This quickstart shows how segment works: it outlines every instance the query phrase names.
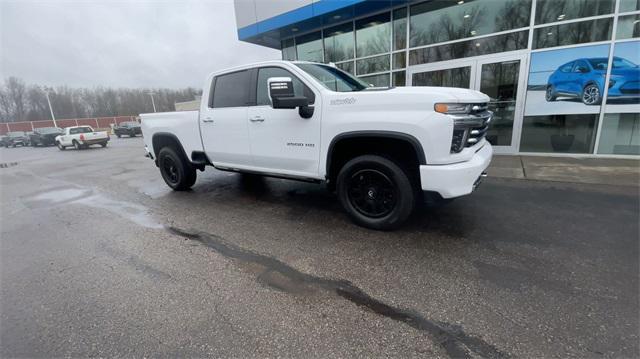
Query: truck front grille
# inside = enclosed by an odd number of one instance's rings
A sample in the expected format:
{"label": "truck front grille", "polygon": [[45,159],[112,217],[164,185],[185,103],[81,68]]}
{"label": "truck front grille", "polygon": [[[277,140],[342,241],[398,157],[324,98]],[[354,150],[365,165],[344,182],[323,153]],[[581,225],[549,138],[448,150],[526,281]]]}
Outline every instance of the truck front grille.
{"label": "truck front grille", "polygon": [[472,111],[468,114],[452,116],[454,120],[454,128],[451,146],[451,153],[456,153],[460,152],[466,147],[470,147],[480,142],[485,136],[489,128],[489,124],[492,117],[492,112],[487,110],[487,104],[477,104],[479,105],[474,105]]}

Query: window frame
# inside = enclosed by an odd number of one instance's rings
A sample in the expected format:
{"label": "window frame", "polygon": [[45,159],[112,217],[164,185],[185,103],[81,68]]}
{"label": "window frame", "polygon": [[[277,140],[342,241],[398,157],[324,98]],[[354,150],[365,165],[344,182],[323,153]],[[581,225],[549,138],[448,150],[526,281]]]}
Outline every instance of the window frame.
{"label": "window frame", "polygon": [[248,74],[249,78],[248,77],[249,86],[247,86],[245,97],[245,106],[231,106],[215,107],[214,105],[215,91],[217,83],[219,78],[225,76],[246,71],[249,72],[253,69],[250,68],[248,69],[243,69],[235,70],[218,74],[213,77],[211,86],[209,99],[208,104],[208,108],[211,109],[235,108],[242,107],[246,107],[250,106],[251,100],[251,96],[249,91],[252,81],[252,74],[250,73]]}
{"label": "window frame", "polygon": [[254,72],[254,76],[252,82],[251,88],[253,88],[253,102],[251,106],[267,106],[271,107],[271,104],[258,104],[258,86],[259,72],[261,69],[276,68],[281,69],[290,73],[293,81],[294,78],[300,81],[304,86],[303,92],[309,92],[313,97],[309,99],[309,105],[315,104],[316,95],[311,86],[301,78],[286,67],[274,64],[272,65],[266,65],[253,68]]}

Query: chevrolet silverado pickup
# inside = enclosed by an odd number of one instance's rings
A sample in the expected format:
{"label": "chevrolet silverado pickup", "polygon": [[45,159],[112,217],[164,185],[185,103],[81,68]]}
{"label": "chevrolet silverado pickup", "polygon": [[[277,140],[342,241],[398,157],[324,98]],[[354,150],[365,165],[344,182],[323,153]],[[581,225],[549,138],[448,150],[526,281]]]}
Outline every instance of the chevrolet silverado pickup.
{"label": "chevrolet silverado pickup", "polygon": [[307,62],[271,61],[228,69],[209,75],[205,82],[199,111],[141,114],[146,155],[155,161],[165,182],[175,190],[187,190],[196,182],[196,171],[212,165],[216,169],[313,182],[324,182],[337,192],[337,197],[348,214],[357,224],[370,228],[384,230],[397,227],[405,221],[424,197],[448,199],[469,194],[476,188],[492,158],[492,147],[484,138],[493,114],[487,110],[488,97],[480,92],[461,88],[418,87],[375,88],[357,78],[330,65]]}

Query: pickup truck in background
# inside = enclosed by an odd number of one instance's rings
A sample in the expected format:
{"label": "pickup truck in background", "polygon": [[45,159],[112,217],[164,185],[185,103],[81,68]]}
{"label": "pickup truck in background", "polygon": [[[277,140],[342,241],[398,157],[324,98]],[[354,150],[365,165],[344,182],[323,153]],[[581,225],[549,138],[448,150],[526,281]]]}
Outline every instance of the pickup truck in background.
{"label": "pickup truck in background", "polygon": [[55,138],[55,143],[60,150],[64,150],[68,147],[73,147],[78,150],[85,149],[92,145],[97,144],[101,145],[102,147],[106,147],[110,137],[107,132],[103,131],[97,132],[90,126],[74,126],[65,128],[63,133]]}
{"label": "pickup truck in background", "polygon": [[487,109],[488,96],[473,90],[454,88],[418,87],[376,88],[333,66],[308,62],[270,61],[213,73],[205,81],[200,111],[141,114],[146,155],[155,161],[165,182],[175,190],[186,190],[196,182],[196,171],[211,165],[220,170],[248,173],[327,184],[336,191],[343,208],[357,224],[370,228],[385,230],[397,227],[405,221],[423,198],[449,199],[469,194],[476,188],[491,160],[493,152],[485,137],[492,115]]}

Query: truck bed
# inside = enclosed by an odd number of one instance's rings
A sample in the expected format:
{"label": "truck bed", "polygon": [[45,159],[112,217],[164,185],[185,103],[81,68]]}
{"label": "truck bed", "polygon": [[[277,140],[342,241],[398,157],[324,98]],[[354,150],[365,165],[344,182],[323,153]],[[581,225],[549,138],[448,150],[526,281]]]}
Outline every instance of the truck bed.
{"label": "truck bed", "polygon": [[165,133],[175,135],[182,145],[185,151],[186,155],[190,157],[193,151],[203,151],[202,142],[200,137],[199,120],[199,111],[177,111],[175,112],[168,112],[140,114],[141,122],[141,127],[144,139],[145,146],[156,156],[152,143],[154,134],[161,133]]}

